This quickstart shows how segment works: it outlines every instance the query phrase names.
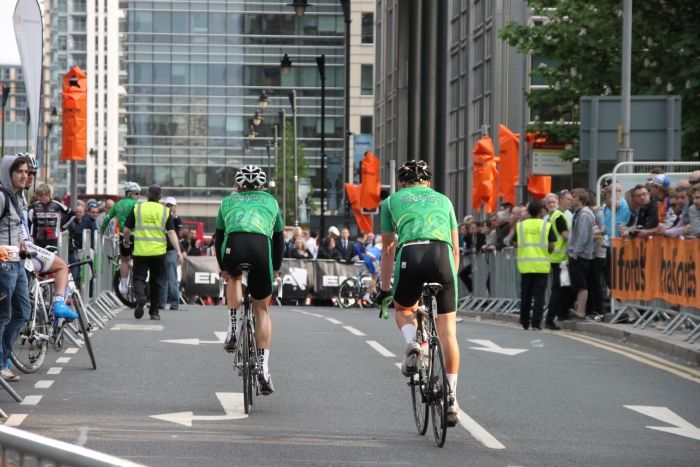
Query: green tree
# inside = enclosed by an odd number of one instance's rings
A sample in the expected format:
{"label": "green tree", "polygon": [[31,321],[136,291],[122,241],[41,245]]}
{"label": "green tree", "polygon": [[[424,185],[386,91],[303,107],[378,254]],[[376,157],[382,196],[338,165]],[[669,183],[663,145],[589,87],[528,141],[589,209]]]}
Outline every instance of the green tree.
{"label": "green tree", "polygon": [[[283,187],[286,192],[286,210],[283,214],[284,220],[286,225],[293,225],[295,217],[294,212],[294,198],[295,194],[294,173],[294,140],[293,127],[291,122],[287,122],[285,131],[286,163],[286,167],[284,162],[282,148],[282,140],[279,141],[276,156],[274,174],[274,178],[276,182],[276,188],[270,191],[276,196],[281,209],[284,209],[283,204]],[[297,173],[299,179],[306,177],[308,167],[303,144],[297,141]]]}
{"label": "green tree", "polygon": [[[499,33],[502,39],[522,52],[533,54],[532,78],[549,86],[546,90],[533,90],[527,97],[535,123],[529,127],[529,131],[541,131],[547,133],[552,141],[573,141],[573,147],[564,157],[578,157],[579,121],[579,97],[587,95],[621,95],[622,1],[598,0],[527,0],[535,15],[547,16],[549,20],[540,26],[529,26],[513,22],[505,26]],[[700,154],[700,113],[696,112],[700,104],[700,37],[697,27],[700,22],[700,2],[685,0],[646,0],[634,2],[633,13],[632,68],[631,95],[655,95],[678,94],[682,100],[682,153],[685,160]]]}

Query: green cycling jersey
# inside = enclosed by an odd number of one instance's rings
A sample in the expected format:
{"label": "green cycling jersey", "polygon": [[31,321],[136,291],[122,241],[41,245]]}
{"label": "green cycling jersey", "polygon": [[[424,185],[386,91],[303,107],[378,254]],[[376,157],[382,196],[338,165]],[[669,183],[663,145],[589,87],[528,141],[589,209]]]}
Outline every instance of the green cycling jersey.
{"label": "green cycling jersey", "polygon": [[120,232],[122,232],[124,228],[124,223],[130,213],[134,211],[134,207],[139,201],[130,197],[126,197],[116,202],[110,210],[104,220],[99,232],[104,233],[112,218],[116,216],[118,220]]}
{"label": "green cycling jersey", "polygon": [[381,233],[395,232],[398,236],[399,246],[407,242],[423,240],[436,240],[449,244],[452,248],[452,232],[457,230],[457,223],[453,205],[446,196],[427,186],[421,185],[413,185],[402,189],[388,197],[381,205]]}
{"label": "green cycling jersey", "polygon": [[280,232],[284,230],[284,224],[277,200],[269,193],[259,190],[236,192],[227,196],[222,202],[216,220],[216,230],[225,230],[224,244],[227,244],[229,234],[236,232],[257,233],[272,238],[274,232]]}

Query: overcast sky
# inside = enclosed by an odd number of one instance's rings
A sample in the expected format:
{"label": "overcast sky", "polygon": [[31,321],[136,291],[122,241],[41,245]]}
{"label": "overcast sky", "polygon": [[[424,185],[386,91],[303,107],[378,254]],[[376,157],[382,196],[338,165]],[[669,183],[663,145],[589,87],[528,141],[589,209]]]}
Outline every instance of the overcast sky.
{"label": "overcast sky", "polygon": [[[20,64],[20,59],[14,32],[13,15],[17,0],[0,0],[0,64],[6,65],[9,64],[16,65]],[[43,8],[43,1],[39,1],[40,6]]]}

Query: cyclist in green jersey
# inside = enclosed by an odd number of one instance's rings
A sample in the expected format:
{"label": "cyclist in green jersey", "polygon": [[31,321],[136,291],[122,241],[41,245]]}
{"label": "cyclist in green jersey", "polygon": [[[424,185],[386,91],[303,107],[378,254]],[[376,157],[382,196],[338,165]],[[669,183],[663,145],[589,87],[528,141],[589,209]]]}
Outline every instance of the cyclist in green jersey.
{"label": "cyclist in green jersey", "polygon": [[[100,228],[100,232],[104,234],[112,218],[117,217],[120,232],[124,231],[124,224],[129,214],[133,212],[141,192],[141,188],[138,183],[126,181],[124,185],[125,194],[124,198],[116,202],[107,214]],[[124,238],[120,233],[119,245],[120,251],[120,277],[119,292],[125,295],[128,293],[128,277],[129,259],[132,254],[134,240],[131,234],[128,248],[124,246]]]}
{"label": "cyclist in green jersey", "polygon": [[[431,171],[424,161],[411,160],[402,165],[396,173],[401,189],[387,198],[381,205],[381,229],[382,235],[381,280],[382,288],[378,298],[379,302],[392,295],[396,310],[395,316],[397,325],[404,337],[406,345],[401,371],[408,378],[417,371],[417,360],[420,353],[420,345],[416,340],[416,313],[423,283],[428,282],[438,282],[444,287],[436,296],[437,312],[436,324],[438,333],[444,349],[447,375],[451,391],[447,422],[449,426],[456,426],[459,416],[459,409],[456,399],[456,390],[460,356],[456,335],[456,305],[457,299],[456,278],[459,262],[458,227],[452,203],[447,197],[431,188]],[[391,284],[393,267],[394,283],[392,292],[385,289],[385,284]]]}
{"label": "cyclist in green jersey", "polygon": [[228,330],[224,344],[224,349],[229,352],[234,352],[236,343],[236,314],[242,300],[240,263],[248,263],[253,266],[249,274],[248,287],[252,300],[256,323],[256,344],[263,371],[258,377],[262,395],[269,395],[274,391],[268,367],[270,351],[271,325],[268,308],[272,291],[273,271],[278,271],[281,265],[284,251],[284,224],[278,203],[274,197],[263,190],[266,180],[266,174],[257,166],[248,165],[241,168],[236,174],[235,178],[238,190],[224,198],[217,216],[215,242],[216,255],[222,276],[227,282],[227,300],[229,308]]}

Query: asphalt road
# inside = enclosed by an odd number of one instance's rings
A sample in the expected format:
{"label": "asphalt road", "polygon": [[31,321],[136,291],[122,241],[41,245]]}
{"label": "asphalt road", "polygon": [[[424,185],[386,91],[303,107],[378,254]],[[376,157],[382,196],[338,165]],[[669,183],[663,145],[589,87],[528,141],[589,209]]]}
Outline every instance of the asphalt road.
{"label": "asphalt road", "polygon": [[[131,310],[125,310],[92,337],[99,369],[91,371],[87,352],[51,354],[39,374],[25,375],[13,387],[29,401],[20,406],[0,391],[1,407],[10,415],[10,425],[152,466],[228,466],[232,465],[281,466],[351,465],[602,466],[697,466],[700,449],[700,372],[677,371],[652,357],[620,351],[599,341],[573,339],[571,334],[525,331],[514,326],[468,321],[457,325],[462,358],[458,393],[463,425],[449,430],[445,448],[437,448],[429,431],[424,438],[415,430],[406,381],[397,368],[404,342],[393,321],[377,320],[377,311],[306,307],[273,307],[273,343],[270,366],[276,391],[272,396],[256,398],[250,417],[243,416],[241,379],[232,371],[232,357],[220,348],[227,319],[223,307],[187,307],[187,311],[163,311],[161,321],[134,320]],[[62,368],[59,374],[48,374],[50,368]]]}

